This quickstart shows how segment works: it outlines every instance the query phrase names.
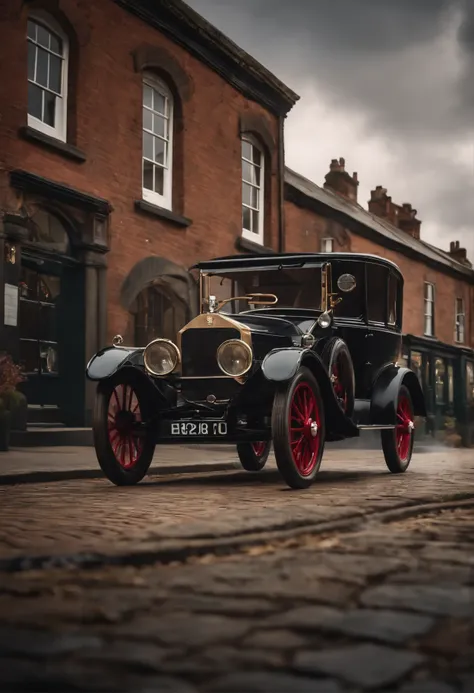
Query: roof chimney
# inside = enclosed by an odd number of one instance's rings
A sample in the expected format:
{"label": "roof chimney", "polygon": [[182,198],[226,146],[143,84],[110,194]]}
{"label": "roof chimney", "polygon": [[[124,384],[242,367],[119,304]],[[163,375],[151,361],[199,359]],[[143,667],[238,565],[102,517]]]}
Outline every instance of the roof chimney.
{"label": "roof chimney", "polygon": [[339,160],[335,159],[331,160],[329,173],[325,177],[324,189],[329,189],[346,198],[356,202],[357,200],[357,191],[359,183],[357,174],[355,171],[351,176],[345,169],[345,159],[341,157]]}
{"label": "roof chimney", "polygon": [[412,208],[411,203],[403,203],[399,209],[398,220],[398,227],[415,238],[420,239],[420,233],[421,221],[416,218],[417,210]]}
{"label": "roof chimney", "polygon": [[411,203],[403,203],[401,206],[394,203],[391,197],[387,195],[387,189],[378,184],[375,189],[371,191],[371,198],[368,203],[369,212],[379,217],[387,220],[401,230],[415,238],[420,239],[420,233],[421,221],[416,218],[417,210],[412,208]]}
{"label": "roof chimney", "polygon": [[472,267],[471,262],[467,258],[467,253],[465,248],[460,247],[460,241],[450,242],[450,247],[449,254],[453,259],[468,267]]}

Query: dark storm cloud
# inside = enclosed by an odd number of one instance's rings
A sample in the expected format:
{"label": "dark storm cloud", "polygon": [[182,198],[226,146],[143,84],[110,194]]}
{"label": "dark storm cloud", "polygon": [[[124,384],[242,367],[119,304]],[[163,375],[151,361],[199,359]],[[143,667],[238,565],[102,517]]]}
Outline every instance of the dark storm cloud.
{"label": "dark storm cloud", "polygon": [[[391,154],[379,165],[387,179],[366,181],[367,185],[382,184],[406,190],[406,195],[418,209],[428,236],[446,235],[443,245],[459,238],[460,230],[470,228],[472,232],[464,238],[474,259],[474,65],[474,0],[187,0],[189,4],[266,66],[303,97],[290,114],[288,128],[297,128],[312,100],[324,104],[326,113],[343,114],[348,127],[353,123],[354,139],[366,141],[371,160],[388,149]],[[287,153],[293,167],[304,166],[318,183],[322,180],[321,166],[326,167],[326,161],[312,164],[305,146],[298,163]],[[318,125],[315,121],[313,149],[317,158],[318,144]],[[335,157],[347,153],[338,150],[339,133],[334,129]],[[350,167],[357,169],[364,162],[348,161]],[[376,140],[385,143],[378,150]],[[397,163],[392,170],[390,160]]]}
{"label": "dark storm cloud", "polygon": [[469,86],[467,60],[465,66],[466,75],[454,74],[453,55],[443,43],[435,44],[459,12],[466,17],[458,35],[459,44],[468,56],[471,45],[474,0],[291,0],[192,0],[190,4],[215,23],[250,52],[298,89],[311,82],[322,87],[335,105],[349,105],[366,114],[372,127],[404,131],[406,138],[419,136],[420,131],[439,134],[470,126],[473,121],[472,114],[466,110],[470,102],[465,91]]}

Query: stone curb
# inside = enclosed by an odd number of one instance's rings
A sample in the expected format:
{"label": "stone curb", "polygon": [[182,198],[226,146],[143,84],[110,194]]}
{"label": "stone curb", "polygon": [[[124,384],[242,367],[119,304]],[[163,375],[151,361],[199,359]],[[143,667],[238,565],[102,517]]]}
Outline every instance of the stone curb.
{"label": "stone curb", "polygon": [[[0,487],[12,485],[25,484],[50,483],[71,480],[80,480],[87,479],[106,478],[101,470],[98,466],[97,469],[61,470],[50,470],[0,475]],[[205,463],[201,463],[181,465],[177,464],[160,467],[151,467],[148,472],[148,476],[164,476],[184,474],[194,474],[206,472],[214,472],[235,471],[241,469],[241,465],[237,461],[233,462],[229,462]]]}
{"label": "stone curb", "polygon": [[292,540],[338,532],[351,533],[364,529],[375,523],[385,524],[418,516],[425,516],[443,510],[457,509],[474,507],[474,494],[457,494],[445,501],[406,504],[389,510],[377,511],[364,515],[355,515],[337,520],[301,525],[297,527],[274,529],[264,533],[246,532],[215,539],[206,539],[192,538],[180,540],[165,540],[156,548],[144,548],[119,554],[102,554],[96,553],[50,556],[20,556],[16,558],[0,560],[0,572],[22,572],[30,570],[40,570],[64,568],[75,568],[90,569],[108,566],[144,566],[159,563],[165,565],[172,562],[184,562],[188,559],[208,555],[222,556],[243,553],[246,549],[271,543],[277,545]]}

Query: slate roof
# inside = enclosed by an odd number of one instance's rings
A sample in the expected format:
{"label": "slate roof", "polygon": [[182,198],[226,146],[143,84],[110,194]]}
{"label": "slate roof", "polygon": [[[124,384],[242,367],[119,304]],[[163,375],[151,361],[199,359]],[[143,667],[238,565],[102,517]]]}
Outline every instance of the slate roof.
{"label": "slate roof", "polygon": [[346,199],[336,193],[321,187],[286,166],[285,173],[285,184],[289,186],[308,198],[342,215],[347,219],[369,230],[378,237],[380,245],[391,246],[396,245],[399,252],[412,256],[416,253],[420,260],[431,264],[435,263],[440,270],[444,266],[449,273],[455,272],[462,275],[469,281],[474,283],[474,270],[454,259],[446,252],[422,240],[418,240],[407,233],[399,229],[389,222],[376,216],[357,203]]}
{"label": "slate roof", "polygon": [[288,112],[300,97],[266,68],[182,0],[112,0],[118,5],[140,17],[143,21],[156,28],[203,62],[207,64],[243,93],[279,113],[284,114]]}

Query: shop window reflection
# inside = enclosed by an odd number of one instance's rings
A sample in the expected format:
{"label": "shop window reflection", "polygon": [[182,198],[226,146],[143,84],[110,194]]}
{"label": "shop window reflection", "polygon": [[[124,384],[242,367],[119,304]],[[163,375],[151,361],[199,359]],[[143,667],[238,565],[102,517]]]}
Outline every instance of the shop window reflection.
{"label": "shop window reflection", "polygon": [[474,362],[466,362],[466,392],[467,402],[469,406],[474,406]]}
{"label": "shop window reflection", "polygon": [[453,404],[454,402],[454,371],[452,363],[448,364],[447,372],[448,376],[448,404]]}
{"label": "shop window reflection", "polygon": [[410,366],[417,376],[421,386],[422,384],[422,366],[423,362],[422,353],[413,351],[411,353]]}
{"label": "shop window reflection", "polygon": [[444,402],[444,393],[446,377],[446,367],[443,359],[437,358],[435,361],[435,393],[436,403],[440,404]]}

